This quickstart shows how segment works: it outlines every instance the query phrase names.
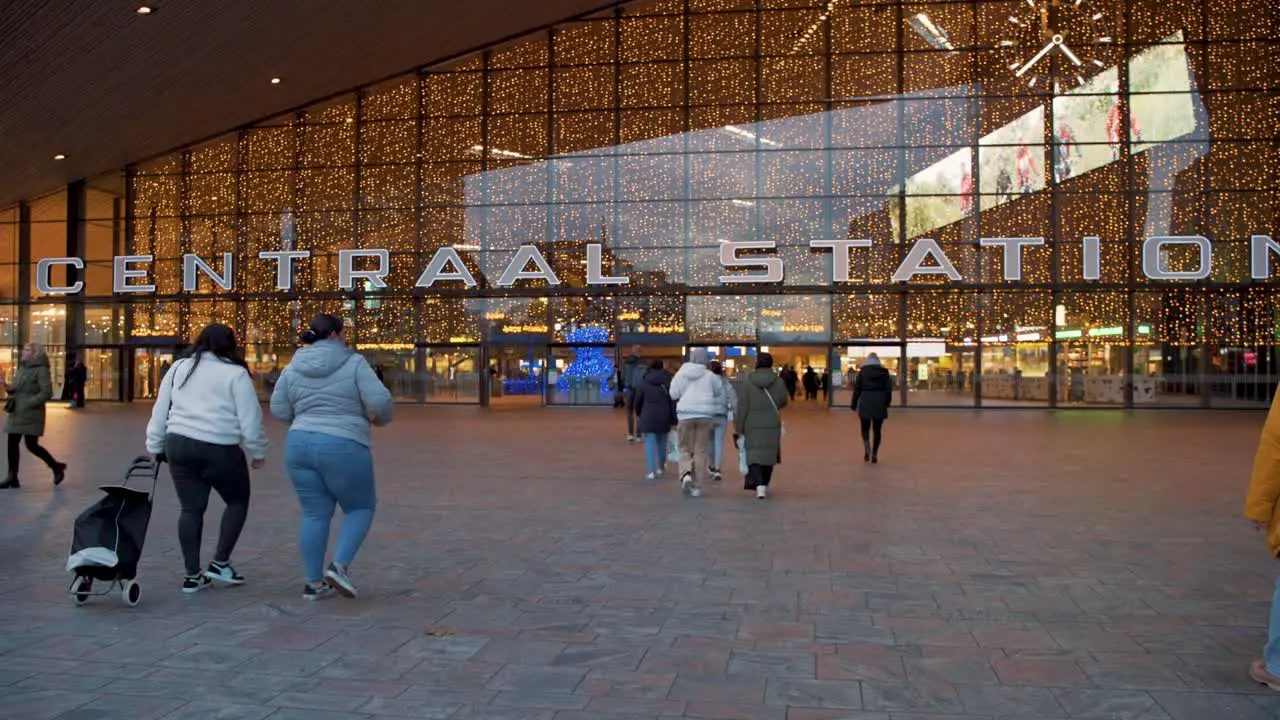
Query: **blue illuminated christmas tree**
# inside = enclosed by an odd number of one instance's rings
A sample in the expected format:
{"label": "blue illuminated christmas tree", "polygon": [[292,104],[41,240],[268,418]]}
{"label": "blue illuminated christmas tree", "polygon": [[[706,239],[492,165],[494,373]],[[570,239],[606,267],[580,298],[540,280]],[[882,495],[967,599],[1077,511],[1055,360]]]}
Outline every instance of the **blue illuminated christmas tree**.
{"label": "blue illuminated christmas tree", "polygon": [[[570,380],[574,378],[599,378],[601,393],[607,393],[614,371],[614,363],[605,355],[606,347],[578,347],[576,351],[576,358],[564,370],[557,381],[557,388],[562,391],[568,391]],[[608,330],[596,328],[578,328],[568,332],[566,338],[569,343],[577,344],[596,343],[606,343],[610,340]]]}

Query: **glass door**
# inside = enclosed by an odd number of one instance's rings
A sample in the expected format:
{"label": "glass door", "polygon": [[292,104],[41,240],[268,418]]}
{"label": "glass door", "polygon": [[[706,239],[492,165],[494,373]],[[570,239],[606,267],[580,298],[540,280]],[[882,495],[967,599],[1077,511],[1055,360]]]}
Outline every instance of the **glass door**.
{"label": "glass door", "polygon": [[122,377],[120,362],[120,350],[113,348],[86,348],[81,355],[87,371],[87,378],[84,396],[86,400],[103,401],[119,401],[123,398]]}
{"label": "glass door", "polygon": [[480,347],[438,346],[418,347],[418,371],[415,375],[414,395],[420,400],[431,403],[476,404],[480,403],[480,374],[481,370]]}
{"label": "glass door", "polygon": [[546,397],[546,377],[547,373],[546,346],[541,344],[498,344],[489,346],[489,369],[490,401],[493,406],[520,405],[541,405]]}
{"label": "glass door", "polygon": [[151,400],[155,398],[161,381],[172,365],[176,355],[176,347],[144,347],[132,349],[132,400]]}
{"label": "glass door", "polygon": [[614,394],[617,390],[617,350],[611,345],[550,346],[546,383],[548,403],[554,405],[613,405]]}

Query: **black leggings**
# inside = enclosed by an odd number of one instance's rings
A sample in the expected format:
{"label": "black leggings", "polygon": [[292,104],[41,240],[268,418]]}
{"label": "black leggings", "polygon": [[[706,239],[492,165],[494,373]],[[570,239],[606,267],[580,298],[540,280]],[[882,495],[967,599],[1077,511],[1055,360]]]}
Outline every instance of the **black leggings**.
{"label": "black leggings", "polygon": [[[878,455],[878,450],[881,444],[884,418],[875,418],[875,419],[860,417],[861,429],[861,434],[865,445],[870,442],[871,449],[870,454],[874,457]],[[872,442],[872,434],[874,434],[874,439]]]}
{"label": "black leggings", "polygon": [[773,465],[750,464],[749,466],[745,484],[749,489],[761,486],[769,487],[774,469]]}
{"label": "black leggings", "polygon": [[34,435],[8,434],[8,475],[15,478],[19,472],[20,450],[20,445],[24,437],[27,450],[40,459],[51,469],[57,469],[60,465],[47,450],[40,445],[38,436]]}
{"label": "black leggings", "polygon": [[181,511],[179,516],[178,535],[188,576],[196,576],[202,571],[200,556],[204,515],[211,491],[216,491],[225,503],[214,560],[221,563],[228,562],[245,524],[250,497],[250,475],[245,455],[239,446],[213,444],[170,433],[166,438],[165,452]]}

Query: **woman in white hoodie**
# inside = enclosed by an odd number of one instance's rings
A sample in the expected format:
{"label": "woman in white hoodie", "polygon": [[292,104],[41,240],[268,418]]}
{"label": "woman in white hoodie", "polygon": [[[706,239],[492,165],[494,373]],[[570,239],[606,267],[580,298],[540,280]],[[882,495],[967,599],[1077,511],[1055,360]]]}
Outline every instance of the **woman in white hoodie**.
{"label": "woman in white hoodie", "polygon": [[[187,571],[181,589],[186,593],[197,593],[215,580],[235,586],[245,581],[230,564],[231,554],[246,521],[250,495],[249,466],[241,442],[251,457],[254,470],[264,466],[267,440],[262,424],[261,408],[246,363],[238,356],[235,332],[224,324],[212,324],[204,328],[187,354],[170,368],[160,386],[146,434],[146,447],[153,459],[167,460],[181,509],[177,529]],[[217,547],[211,564],[202,571],[200,557],[203,519],[211,491],[216,491],[225,504]]]}

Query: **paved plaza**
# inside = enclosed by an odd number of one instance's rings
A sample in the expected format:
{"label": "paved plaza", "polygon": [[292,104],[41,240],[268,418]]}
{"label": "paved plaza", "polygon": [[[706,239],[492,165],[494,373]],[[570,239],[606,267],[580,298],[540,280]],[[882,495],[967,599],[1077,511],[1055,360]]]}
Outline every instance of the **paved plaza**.
{"label": "paved plaza", "polygon": [[[72,521],[140,448],[147,407],[100,407],[76,413],[51,407],[48,448],[71,464],[68,482],[55,493],[38,461],[23,454],[23,488],[0,496],[0,718],[319,720],[392,717],[515,720],[950,720],[1007,719],[1249,720],[1280,717],[1280,696],[1251,684],[1245,670],[1262,646],[1275,566],[1240,512],[1262,414],[894,410],[880,466],[863,466],[854,418],[846,412],[792,411],[773,499],[760,503],[743,491],[736,470],[697,501],[681,497],[674,481],[645,482],[640,447],[625,444],[622,415],[608,410],[402,408],[394,426],[375,432],[380,502],[378,520],[352,572],[365,596],[305,603],[295,538],[298,510],[281,462],[282,426],[270,422],[274,453],[255,480],[249,525],[233,560],[250,584],[183,596],[172,487],[163,474],[141,574],[143,602],[131,610],[115,595],[73,606],[64,567]],[[205,545],[211,551],[219,503],[206,521]]]}

